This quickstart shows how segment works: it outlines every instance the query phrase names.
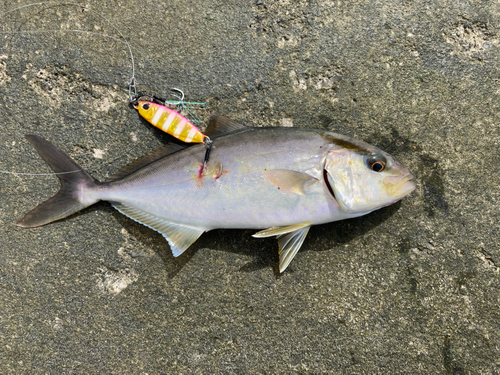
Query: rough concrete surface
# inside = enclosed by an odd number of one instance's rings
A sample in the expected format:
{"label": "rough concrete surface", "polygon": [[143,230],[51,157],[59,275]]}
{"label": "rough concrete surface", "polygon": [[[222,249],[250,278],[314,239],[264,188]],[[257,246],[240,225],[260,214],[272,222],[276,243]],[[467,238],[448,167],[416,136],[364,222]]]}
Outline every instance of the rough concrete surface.
{"label": "rough concrete surface", "polygon": [[0,174],[0,373],[485,373],[500,374],[500,248],[499,243],[500,1],[354,0],[259,0],[85,1],[86,8],[54,3],[4,13],[29,1],[0,1],[0,114],[0,170],[27,173],[51,172],[22,135],[35,132],[60,146],[98,179],[104,179],[129,162],[170,139],[144,122],[128,104],[126,91],[132,68],[126,46],[112,24],[116,26],[131,45],[140,89],[166,96],[171,85],[184,89],[188,100],[208,103],[209,110],[198,112],[204,119],[213,111],[255,126],[289,126],[327,129],[362,139],[390,152],[407,165],[417,178],[417,190],[398,204],[354,220],[313,227],[301,251],[283,275],[278,274],[276,240],[251,238],[253,231],[219,230],[204,234],[186,254],[174,259],[163,236],[122,216],[107,203],[99,203],[68,219],[35,229],[21,229],[12,224],[59,189],[56,177]]}

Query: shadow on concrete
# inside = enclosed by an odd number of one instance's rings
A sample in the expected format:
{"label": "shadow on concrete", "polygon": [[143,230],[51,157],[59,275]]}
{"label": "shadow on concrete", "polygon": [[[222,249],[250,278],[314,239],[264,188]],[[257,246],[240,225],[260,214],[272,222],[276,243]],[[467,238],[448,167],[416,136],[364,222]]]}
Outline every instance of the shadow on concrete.
{"label": "shadow on concrete", "polygon": [[[154,250],[160,257],[168,270],[169,277],[174,278],[190,260],[199,249],[205,248],[245,255],[254,259],[240,268],[240,272],[254,272],[271,266],[277,279],[281,274],[278,268],[278,246],[275,238],[266,238],[260,239],[251,237],[257,230],[225,229],[219,229],[205,233],[187,250],[180,256],[176,258],[172,255],[169,245],[161,234],[124,216],[114,209],[112,213],[115,218],[137,241],[146,246],[151,246],[150,237],[154,238],[153,243],[157,245]],[[399,210],[401,203],[397,203],[362,217],[325,224],[312,227],[300,251],[327,251],[336,246],[348,243],[354,239],[367,233],[390,218]]]}

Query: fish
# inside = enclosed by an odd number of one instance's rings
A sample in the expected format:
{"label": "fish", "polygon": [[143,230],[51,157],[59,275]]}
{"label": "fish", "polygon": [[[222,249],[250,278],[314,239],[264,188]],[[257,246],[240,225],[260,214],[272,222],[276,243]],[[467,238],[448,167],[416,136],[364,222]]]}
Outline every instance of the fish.
{"label": "fish", "polygon": [[221,115],[212,115],[205,133],[213,139],[211,162],[204,168],[200,158],[204,151],[202,143],[188,146],[171,143],[139,158],[103,182],[94,179],[63,151],[48,141],[36,135],[26,135],[27,139],[57,175],[61,186],[57,194],[28,212],[16,225],[25,228],[37,227],[62,219],[99,201],[107,201],[122,214],[162,234],[168,242],[175,257],[181,255],[205,232],[216,229],[253,229],[259,231],[252,236],[257,238],[276,237],[278,241],[280,273],[286,269],[301,247],[311,226],[362,216],[400,200],[412,192],[416,186],[413,175],[403,164],[387,153],[365,142],[328,131],[304,128],[264,127],[248,127]]}

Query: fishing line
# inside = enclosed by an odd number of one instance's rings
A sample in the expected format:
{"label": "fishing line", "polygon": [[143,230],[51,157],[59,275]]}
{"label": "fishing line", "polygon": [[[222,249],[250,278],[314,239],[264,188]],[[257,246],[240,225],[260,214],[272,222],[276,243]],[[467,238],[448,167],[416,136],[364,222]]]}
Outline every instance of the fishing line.
{"label": "fishing line", "polygon": [[49,30],[35,30],[13,31],[0,31],[0,34],[26,34],[33,33],[31,34],[40,33],[55,33],[57,32],[62,33],[66,32],[83,33],[91,35],[95,35],[100,36],[104,38],[108,38],[113,40],[117,42],[126,43],[126,42],[121,39],[115,37],[111,35],[87,30],[73,29],[63,30],[57,29],[59,30],[53,29],[54,30],[47,29]]}
{"label": "fishing line", "polygon": [[80,172],[84,171],[80,169],[80,170],[69,171],[65,172],[61,172],[55,173],[56,172],[50,173],[28,173],[16,172],[6,171],[0,170],[0,173],[9,174],[19,175],[36,176],[47,176],[60,175],[74,173]]}
{"label": "fishing line", "polygon": [[[129,79],[127,92],[129,97],[129,104],[138,98],[135,73],[135,61],[131,46],[126,39],[118,27],[113,24],[108,18],[84,5],[73,2],[64,2],[42,1],[28,4],[17,7],[0,14],[0,19],[11,13],[35,6],[46,6],[46,9],[61,6],[74,6],[82,9],[82,12],[87,11],[97,16],[104,21],[115,31],[119,38],[107,34],[86,30],[75,29],[63,30],[28,30],[0,32],[0,34],[9,34],[13,35],[18,34],[54,33],[59,32],[70,32],[91,35],[97,35],[124,43],[127,47],[131,63],[131,75]],[[201,119],[191,110],[196,108],[205,109],[206,103],[188,102],[184,102],[184,94],[182,90],[172,87],[170,94],[176,97],[179,101],[165,101],[165,105],[170,104],[177,108],[176,110],[180,113],[186,110],[187,114],[194,118],[194,123],[202,123]],[[22,173],[0,170],[1,173],[6,174],[33,176],[58,175],[62,173]],[[75,173],[80,171],[77,170],[63,173]],[[110,161],[112,162],[121,158],[120,156]],[[177,92],[182,95],[180,96],[174,93]],[[208,160],[207,153],[205,163]]]}
{"label": "fishing line", "polygon": [[[82,11],[88,11],[104,20],[121,38],[117,38],[107,34],[84,30],[75,29],[65,30],[32,30],[14,31],[0,32],[0,34],[26,34],[45,33],[68,32],[78,33],[92,35],[97,35],[124,43],[127,46],[130,57],[132,73],[128,83],[128,89],[129,101],[132,101],[137,94],[135,71],[135,61],[131,46],[118,28],[108,19],[99,13],[81,4],[69,2],[59,2],[46,1],[42,2],[32,3],[17,7],[0,14],[0,18],[4,18],[8,14],[24,9],[35,6],[41,6],[45,5],[56,6],[63,6],[68,5],[75,6],[82,9]],[[48,176],[73,173],[81,172],[81,170],[77,170],[64,172],[42,173],[25,173],[0,170],[0,173],[5,174],[27,176]]]}
{"label": "fishing line", "polygon": [[[131,47],[124,36],[118,28],[108,19],[99,13],[81,4],[69,2],[59,2],[46,1],[42,2],[32,3],[17,7],[0,14],[0,18],[2,18],[6,15],[13,12],[33,6],[46,5],[60,6],[69,5],[75,6],[80,8],[84,11],[88,11],[96,15],[102,19],[110,25],[120,37],[127,47],[129,52],[131,61],[132,69],[132,74],[129,81],[129,98],[131,102],[133,98],[131,93],[137,94],[135,72],[135,63],[134,58]],[[79,32],[79,30],[67,30],[72,31]],[[62,31],[61,29],[56,31]]]}

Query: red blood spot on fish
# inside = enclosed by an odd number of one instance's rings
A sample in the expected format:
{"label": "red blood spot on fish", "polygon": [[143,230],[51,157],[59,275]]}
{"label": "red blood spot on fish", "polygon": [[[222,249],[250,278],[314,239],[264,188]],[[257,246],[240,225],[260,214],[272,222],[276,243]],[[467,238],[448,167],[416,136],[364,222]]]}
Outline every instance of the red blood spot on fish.
{"label": "red blood spot on fish", "polygon": [[198,171],[198,179],[202,179],[203,178],[204,164],[201,164]]}
{"label": "red blood spot on fish", "polygon": [[203,178],[206,176],[213,176],[214,180],[214,181],[218,180],[221,176],[229,172],[228,170],[224,169],[222,169],[222,165],[220,163],[218,164],[209,164],[206,169],[204,165],[205,164],[200,164],[197,171],[196,178],[199,184],[200,182],[202,187],[203,185]]}

